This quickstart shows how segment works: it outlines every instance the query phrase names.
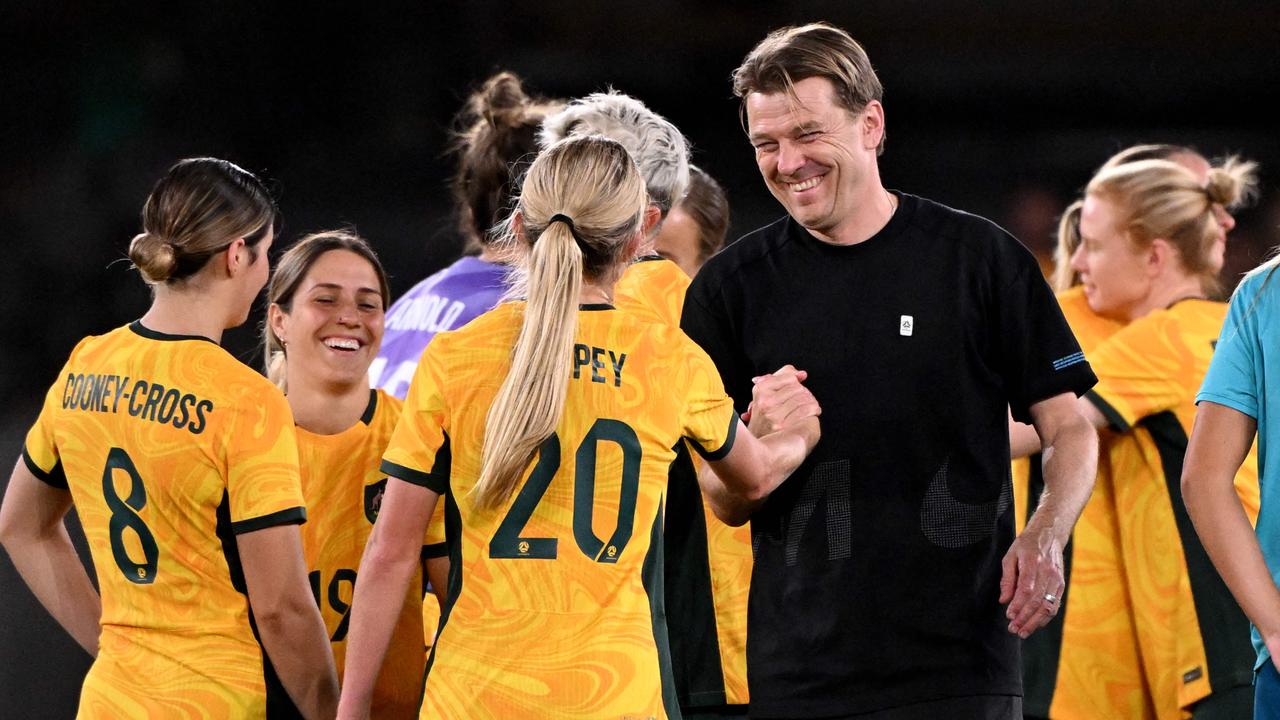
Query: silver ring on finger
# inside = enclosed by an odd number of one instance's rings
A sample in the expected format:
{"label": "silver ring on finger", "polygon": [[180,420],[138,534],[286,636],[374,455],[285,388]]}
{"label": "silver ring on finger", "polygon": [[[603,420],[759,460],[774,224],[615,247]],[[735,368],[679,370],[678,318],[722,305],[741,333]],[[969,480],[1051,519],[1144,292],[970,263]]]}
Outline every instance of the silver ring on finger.
{"label": "silver ring on finger", "polygon": [[1047,593],[1042,597],[1046,603],[1052,604],[1056,602],[1058,598],[1055,594],[1051,593]]}

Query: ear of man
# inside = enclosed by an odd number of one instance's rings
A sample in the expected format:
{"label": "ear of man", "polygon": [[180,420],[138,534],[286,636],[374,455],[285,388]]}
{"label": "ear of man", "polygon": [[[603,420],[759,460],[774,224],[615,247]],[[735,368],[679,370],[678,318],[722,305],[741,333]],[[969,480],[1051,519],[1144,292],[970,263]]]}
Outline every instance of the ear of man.
{"label": "ear of man", "polygon": [[864,146],[868,148],[877,148],[883,139],[885,128],[885,117],[883,105],[878,101],[869,102],[860,114],[864,141]]}

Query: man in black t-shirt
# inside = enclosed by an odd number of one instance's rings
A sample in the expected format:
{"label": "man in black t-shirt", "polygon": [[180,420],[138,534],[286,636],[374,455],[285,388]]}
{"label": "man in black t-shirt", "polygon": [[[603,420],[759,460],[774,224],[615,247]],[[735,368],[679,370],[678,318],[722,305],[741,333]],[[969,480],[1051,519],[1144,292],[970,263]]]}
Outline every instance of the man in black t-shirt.
{"label": "man in black t-shirt", "polygon": [[[822,24],[776,31],[755,48],[735,73],[735,92],[743,99],[748,131],[764,181],[790,215],[744,237],[709,261],[688,291],[681,325],[714,359],[740,411],[746,411],[762,375],[789,363],[808,374],[805,383],[822,405],[823,438],[805,465],[759,506],[751,517],[755,563],[749,608],[748,669],[752,718],[1021,718],[1019,642],[1055,614],[1063,590],[1062,549],[1092,488],[1098,439],[1073,402],[1096,381],[1029,251],[993,223],[881,185],[876,161],[886,132],[880,85],[862,48],[841,30]],[[1013,539],[1007,412],[1035,425],[1046,448],[1044,499],[1022,536]]]}

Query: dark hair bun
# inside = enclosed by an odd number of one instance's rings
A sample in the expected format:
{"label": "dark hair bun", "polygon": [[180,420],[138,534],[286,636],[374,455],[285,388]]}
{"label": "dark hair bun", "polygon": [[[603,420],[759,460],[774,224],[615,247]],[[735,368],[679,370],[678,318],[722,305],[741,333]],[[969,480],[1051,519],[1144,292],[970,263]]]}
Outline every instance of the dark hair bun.
{"label": "dark hair bun", "polygon": [[176,265],[176,256],[174,248],[170,243],[147,232],[143,232],[134,237],[130,244],[128,254],[133,264],[140,272],[148,284],[160,284],[169,279]]}
{"label": "dark hair bun", "polygon": [[524,108],[531,100],[524,91],[520,79],[512,73],[504,71],[492,76],[471,97],[468,104],[470,112],[476,120],[482,119],[493,128],[508,126],[522,118]]}

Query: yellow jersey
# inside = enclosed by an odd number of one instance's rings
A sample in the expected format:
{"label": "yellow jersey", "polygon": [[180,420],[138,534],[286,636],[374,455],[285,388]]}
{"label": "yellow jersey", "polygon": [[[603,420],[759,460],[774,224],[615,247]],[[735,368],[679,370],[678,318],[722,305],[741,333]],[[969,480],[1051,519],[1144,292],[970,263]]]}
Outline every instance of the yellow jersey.
{"label": "yellow jersey", "polygon": [[[302,529],[303,548],[313,594],[319,604],[341,679],[344,666],[350,609],[362,554],[375,521],[388,480],[378,466],[400,415],[402,402],[381,390],[370,390],[368,407],[359,421],[350,428],[332,435],[320,435],[296,427],[303,494],[309,511],[309,521]],[[410,588],[373,695],[372,716],[376,718],[411,718],[417,715],[425,662],[422,640],[422,585],[420,570]]]}
{"label": "yellow jersey", "polygon": [[[1227,309],[1226,303],[1191,298],[1138,319],[1110,337],[1089,357],[1100,382],[1087,396],[1122,436],[1108,443],[1107,455],[1114,486],[1120,541],[1147,680],[1158,719],[1182,718],[1192,704],[1217,691],[1251,684],[1255,657],[1249,638],[1249,624],[1209,560],[1183,505],[1180,484],[1183,460],[1196,409],[1194,399],[1206,373]],[[1258,491],[1256,448],[1250,452],[1234,481],[1251,521],[1257,521]]]}
{"label": "yellow jersey", "polygon": [[[681,706],[689,709],[725,705],[747,705],[749,697],[746,673],[747,604],[753,567],[750,526],[731,527],[719,521],[703,501],[697,484],[698,460],[695,453],[685,449],[672,466],[667,500],[666,557],[666,589],[676,686]],[[678,327],[690,278],[673,262],[655,255],[640,258],[629,267],[615,288],[615,301],[619,310],[651,321]]]}
{"label": "yellow jersey", "polygon": [[514,718],[678,717],[668,657],[662,582],[663,497],[676,446],[684,437],[712,458],[729,453],[738,421],[711,359],[676,328],[643,322],[608,305],[585,305],[578,311],[567,396],[560,425],[543,443],[511,497],[494,510],[477,509],[472,494],[479,474],[487,411],[507,373],[526,305],[513,301],[501,305],[458,330],[437,335],[418,366],[401,420],[384,457],[383,472],[442,494],[451,562],[448,598],[428,669],[421,717]]}
{"label": "yellow jersey", "polygon": [[[1024,681],[1024,708],[1028,715],[1063,720],[1091,720],[1095,718],[1122,718],[1140,720],[1153,717],[1135,636],[1133,616],[1120,550],[1114,495],[1105,449],[1109,433],[1105,433],[1094,490],[1075,527],[1064,553],[1064,571],[1067,581],[1057,617],[1023,643]],[[1124,325],[1096,314],[1090,308],[1079,285],[1056,295],[1062,311],[1083,350],[1092,363],[1094,350]],[[1014,488],[1017,530],[1021,531],[1044,489],[1040,454],[1014,462]]]}
{"label": "yellow jersey", "polygon": [[207,338],[161,334],[136,323],[79,342],[47,396],[40,417],[27,435],[23,458],[36,477],[69,489],[90,548],[102,598],[100,649],[81,690],[80,718],[154,717],[233,718],[266,717],[268,705],[292,706],[257,639],[236,544],[236,535],[305,519],[292,414],[280,390]]}
{"label": "yellow jersey", "polygon": [[646,321],[679,327],[685,295],[691,280],[677,264],[658,255],[648,255],[637,259],[629,265],[614,287],[614,303],[619,310],[636,316]]}
{"label": "yellow jersey", "polygon": [[[733,528],[719,521],[703,500],[698,484],[698,456],[685,448],[672,466],[667,497],[666,562],[667,604],[673,666],[676,672],[676,687],[681,707],[689,708],[747,704],[750,697],[746,685],[746,602],[751,590],[751,525]],[[613,289],[618,310],[677,328],[691,278],[678,265],[657,255],[647,255],[631,264]]]}

